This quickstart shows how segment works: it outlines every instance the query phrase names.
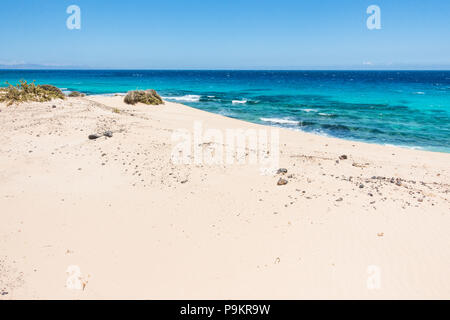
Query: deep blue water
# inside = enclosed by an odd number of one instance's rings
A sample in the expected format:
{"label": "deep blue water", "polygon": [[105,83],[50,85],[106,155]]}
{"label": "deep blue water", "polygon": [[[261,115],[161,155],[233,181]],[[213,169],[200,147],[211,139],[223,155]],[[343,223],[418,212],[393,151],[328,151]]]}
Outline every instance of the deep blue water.
{"label": "deep blue water", "polygon": [[66,91],[76,90],[89,94],[125,93],[129,90],[154,88],[166,99],[183,103],[204,110],[248,121],[316,133],[353,140],[418,148],[435,151],[450,152],[450,71],[166,71],[160,70],[149,71],[47,70],[0,70],[0,82],[3,86],[5,82],[16,83],[21,79],[56,85]]}

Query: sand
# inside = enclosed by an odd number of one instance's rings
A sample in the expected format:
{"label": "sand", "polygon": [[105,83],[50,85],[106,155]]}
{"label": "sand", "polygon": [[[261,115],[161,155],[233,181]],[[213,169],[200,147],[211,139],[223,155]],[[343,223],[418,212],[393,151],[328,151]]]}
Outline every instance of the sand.
{"label": "sand", "polygon": [[[204,129],[210,128],[225,132],[226,128],[261,129],[270,132],[271,128],[200,111],[180,104],[167,102],[164,106],[125,105],[120,97],[91,96],[47,103],[31,103],[8,107],[0,104],[0,299],[316,299],[383,299],[450,298],[450,155],[341,140],[279,128],[280,168],[287,168],[287,174],[261,174],[259,164],[175,164],[170,160],[173,147],[172,134],[182,128],[192,131],[195,121],[201,121]],[[89,140],[87,135],[112,131],[114,137]],[[212,148],[211,141],[203,141],[202,147]],[[280,177],[288,181],[286,185],[277,185]]]}

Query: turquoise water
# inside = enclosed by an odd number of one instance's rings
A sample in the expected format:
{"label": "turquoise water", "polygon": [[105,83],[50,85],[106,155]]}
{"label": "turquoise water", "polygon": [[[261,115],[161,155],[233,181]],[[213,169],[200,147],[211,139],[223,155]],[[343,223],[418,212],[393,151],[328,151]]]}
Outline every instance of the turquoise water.
{"label": "turquoise water", "polygon": [[352,140],[383,144],[389,144],[435,151],[450,152],[450,71],[168,71],[158,70],[151,71],[47,70],[1,70],[0,75],[0,82],[16,83],[21,79],[56,85],[66,91],[76,90],[89,94],[101,94],[124,93],[130,90],[153,88],[168,100],[176,101],[204,110],[252,122],[282,127]]}

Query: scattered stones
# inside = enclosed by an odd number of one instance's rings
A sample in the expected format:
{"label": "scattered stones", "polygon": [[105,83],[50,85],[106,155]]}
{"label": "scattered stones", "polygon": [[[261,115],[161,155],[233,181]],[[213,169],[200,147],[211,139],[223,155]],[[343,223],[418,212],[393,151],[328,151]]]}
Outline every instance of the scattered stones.
{"label": "scattered stones", "polygon": [[344,155],[339,156],[340,161],[341,160],[345,160],[348,159],[347,155],[344,154]]}
{"label": "scattered stones", "polygon": [[87,137],[91,140],[94,140],[100,138],[100,136],[96,134],[92,134]]}
{"label": "scattered stones", "polygon": [[354,162],[353,164],[352,162],[352,165],[353,167],[364,168],[368,165],[370,164],[367,163],[363,164]]}
{"label": "scattered stones", "polygon": [[278,168],[277,174],[285,174],[289,171],[285,168],[280,168],[279,170]]}
{"label": "scattered stones", "polygon": [[111,131],[107,131],[102,134],[92,134],[87,137],[91,140],[94,140],[99,138],[103,136],[110,138],[114,135],[113,134]]}
{"label": "scattered stones", "polygon": [[289,182],[288,181],[282,178],[280,178],[277,183],[278,186],[285,185]]}
{"label": "scattered stones", "polygon": [[364,186],[365,185],[361,184],[359,186],[360,189],[364,188]]}
{"label": "scattered stones", "polygon": [[188,180],[185,180],[181,181],[181,184],[184,184],[188,182]]}
{"label": "scattered stones", "polygon": [[343,201],[343,198],[341,197],[335,200],[335,201],[339,202]]}

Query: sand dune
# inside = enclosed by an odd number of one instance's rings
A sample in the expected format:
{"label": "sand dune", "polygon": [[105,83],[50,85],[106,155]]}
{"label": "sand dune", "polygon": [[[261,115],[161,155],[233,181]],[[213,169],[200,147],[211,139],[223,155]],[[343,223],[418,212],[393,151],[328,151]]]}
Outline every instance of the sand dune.
{"label": "sand dune", "polygon": [[[169,101],[163,106],[125,105],[120,97],[86,97],[0,108],[0,299],[32,298],[87,299],[132,298],[147,299],[263,299],[340,298],[344,299],[415,298],[450,299],[450,232],[450,155],[347,141],[280,129],[280,168],[287,168],[287,174],[261,175],[258,164],[209,165],[175,164],[171,161],[173,131],[184,128],[191,131],[196,120],[206,129],[271,129],[266,127],[208,113]],[[87,135],[111,131],[114,136],[89,140]],[[83,286],[80,290],[67,287],[74,279]],[[280,177],[287,181],[287,185],[277,186]],[[212,147],[207,140],[204,148]]]}

